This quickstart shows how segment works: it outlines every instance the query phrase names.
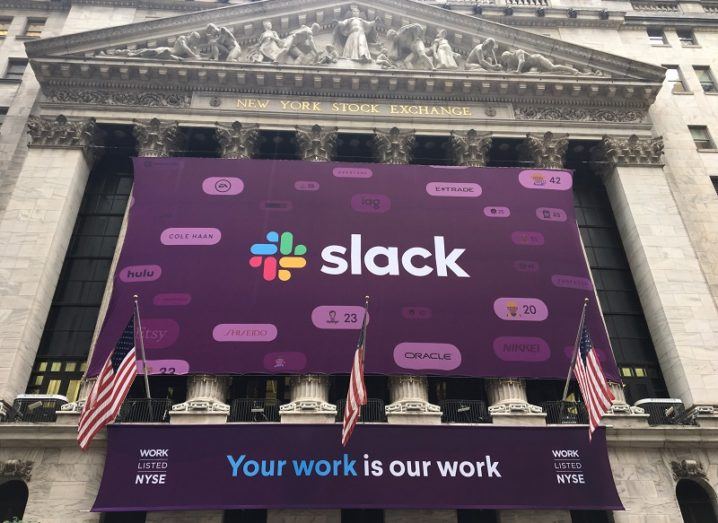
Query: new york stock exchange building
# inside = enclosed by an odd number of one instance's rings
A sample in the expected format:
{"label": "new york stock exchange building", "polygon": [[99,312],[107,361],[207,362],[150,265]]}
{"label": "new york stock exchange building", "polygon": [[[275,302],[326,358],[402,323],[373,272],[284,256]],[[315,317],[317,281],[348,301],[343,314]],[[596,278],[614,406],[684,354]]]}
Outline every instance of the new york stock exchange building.
{"label": "new york stock exchange building", "polygon": [[[0,522],[371,522],[708,523],[718,521],[718,153],[718,4],[710,0],[229,0],[0,0]],[[131,387],[114,420],[82,451],[76,442],[83,405],[97,405],[97,376],[115,361],[129,328],[137,341]],[[570,372],[589,353],[601,363],[613,401],[590,438],[591,411]],[[358,338],[364,340],[367,399],[352,436],[343,447],[342,424]]]}

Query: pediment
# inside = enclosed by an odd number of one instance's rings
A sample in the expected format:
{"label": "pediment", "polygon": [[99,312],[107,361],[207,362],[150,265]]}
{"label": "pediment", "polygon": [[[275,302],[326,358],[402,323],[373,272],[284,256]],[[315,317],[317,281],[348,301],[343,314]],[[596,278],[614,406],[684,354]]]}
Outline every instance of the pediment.
{"label": "pediment", "polygon": [[28,55],[41,85],[61,83],[63,78],[79,83],[86,79],[130,82],[149,86],[178,82],[198,88],[229,90],[256,87],[271,93],[272,89],[330,89],[365,94],[410,92],[415,96],[487,96],[491,94],[540,96],[548,92],[556,96],[630,98],[643,105],[652,103],[665,71],[659,67],[561,41],[491,21],[408,0],[336,1],[326,0],[265,0],[26,43]]}

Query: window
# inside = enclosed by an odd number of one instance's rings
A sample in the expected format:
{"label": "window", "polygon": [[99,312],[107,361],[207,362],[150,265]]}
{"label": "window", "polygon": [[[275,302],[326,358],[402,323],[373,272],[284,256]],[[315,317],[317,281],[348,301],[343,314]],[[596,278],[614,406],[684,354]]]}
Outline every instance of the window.
{"label": "window", "polygon": [[715,190],[718,195],[718,176],[711,176],[711,180]]}
{"label": "window", "polygon": [[0,521],[14,521],[19,520],[23,517],[27,502],[29,493],[27,485],[23,481],[16,479],[12,479],[9,481],[5,482],[0,485]]}
{"label": "window", "polygon": [[647,31],[648,38],[652,45],[667,45],[668,43],[664,33],[661,28],[648,28]]}
{"label": "window", "polygon": [[86,367],[85,359],[66,359],[62,358],[54,359],[37,358],[32,372],[27,390],[28,394],[59,394],[67,397],[70,402],[77,401],[81,380]]}
{"label": "window", "polygon": [[697,149],[700,150],[714,149],[715,146],[711,138],[706,126],[689,126],[690,132]]}
{"label": "window", "polygon": [[28,62],[26,59],[9,59],[8,66],[5,75],[5,79],[14,80],[21,80]]}
{"label": "window", "polygon": [[384,511],[380,509],[341,509],[341,523],[384,523]]}
{"label": "window", "polygon": [[682,93],[689,92],[687,89],[682,77],[679,67],[675,65],[663,65],[667,70],[665,80],[670,88],[672,93]]}
{"label": "window", "polygon": [[697,42],[694,34],[692,30],[676,30],[676,33],[682,46],[696,46]]}
{"label": "window", "polygon": [[0,18],[0,38],[6,37],[8,34],[9,28],[12,21],[12,18]]}
{"label": "window", "polygon": [[681,479],[678,483],[676,489],[676,495],[684,522],[687,523],[714,523],[718,521],[713,506],[713,502],[715,495],[711,490],[710,494],[702,485],[695,481],[687,479]]}
{"label": "window", "polygon": [[694,66],[695,73],[702,87],[704,92],[716,92],[716,87],[715,80],[708,66]]}
{"label": "window", "polygon": [[7,107],[0,107],[0,127],[1,127],[7,114],[9,108]]}
{"label": "window", "polygon": [[30,38],[36,38],[40,37],[44,28],[46,20],[44,19],[28,19],[23,36]]}

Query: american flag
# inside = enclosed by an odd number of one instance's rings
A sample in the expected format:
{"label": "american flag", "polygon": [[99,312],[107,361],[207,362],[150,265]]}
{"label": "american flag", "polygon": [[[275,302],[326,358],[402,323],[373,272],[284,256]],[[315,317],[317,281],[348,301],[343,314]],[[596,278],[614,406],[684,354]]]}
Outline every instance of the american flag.
{"label": "american flag", "polygon": [[134,314],[130,319],[113,351],[109,356],[101,370],[83,408],[78,425],[78,435],[77,440],[81,449],[85,451],[96,434],[108,424],[114,421],[131,386],[137,373],[135,341],[135,319]]}
{"label": "american flag", "polygon": [[589,420],[589,440],[599,424],[601,419],[611,407],[614,396],[611,391],[604,374],[596,351],[593,346],[584,315],[582,322],[578,353],[574,366],[574,373],[578,381],[580,390],[588,412]]}
{"label": "american flag", "polygon": [[363,321],[356,350],[354,355],[352,368],[344,413],[342,433],[342,445],[346,446],[357,423],[360,413],[361,406],[367,404],[367,393],[364,378],[364,358],[366,338],[367,314],[367,310],[365,306]]}

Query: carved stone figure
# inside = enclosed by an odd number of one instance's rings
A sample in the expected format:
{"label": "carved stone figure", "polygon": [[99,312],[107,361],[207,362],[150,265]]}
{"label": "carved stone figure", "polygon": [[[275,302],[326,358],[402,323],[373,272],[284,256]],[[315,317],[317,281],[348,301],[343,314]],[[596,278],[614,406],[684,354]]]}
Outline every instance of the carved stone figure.
{"label": "carved stone figure", "polygon": [[503,68],[499,63],[496,54],[497,46],[496,41],[492,38],[487,38],[485,41],[475,46],[467,57],[464,67],[468,70],[476,70],[499,71]]}
{"label": "carved stone figure", "polygon": [[580,72],[573,67],[566,65],[556,65],[547,58],[540,54],[530,54],[520,48],[515,50],[502,52],[500,62],[507,72],[515,72],[519,73],[528,72],[533,70],[537,72],[555,72],[576,75]]}
{"label": "carved stone figure", "polygon": [[239,61],[241,53],[241,48],[231,30],[226,27],[219,27],[211,22],[205,29],[210,49],[210,60],[217,61],[225,61],[234,62]]}
{"label": "carved stone figure", "polygon": [[411,69],[434,69],[434,65],[432,59],[428,54],[423,40],[425,32],[425,28],[416,22],[402,26],[398,31],[391,29],[387,32],[387,36],[392,45],[390,56],[398,65]]}
{"label": "carved stone figure", "polygon": [[113,56],[121,56],[156,59],[163,60],[174,60],[181,61],[185,59],[201,59],[198,47],[201,38],[199,32],[193,32],[186,35],[180,35],[175,41],[172,47],[162,47],[135,49],[114,49],[100,52],[100,55]]}
{"label": "carved stone figure", "polygon": [[340,56],[338,52],[334,46],[330,44],[325,46],[325,50],[321,54],[318,60],[318,63],[328,65],[337,63]]}
{"label": "carved stone figure", "polygon": [[26,482],[30,481],[32,476],[33,462],[28,460],[19,460],[13,459],[0,462],[0,478],[5,479],[20,479]]}
{"label": "carved stone figure", "polygon": [[365,62],[371,62],[372,58],[369,47],[369,41],[376,41],[377,37],[375,29],[377,20],[372,21],[368,21],[362,18],[358,6],[352,5],[350,8],[350,16],[344,20],[338,22],[334,32],[334,37],[335,45],[342,48],[341,58],[343,58]]}
{"label": "carved stone figure", "polygon": [[264,21],[263,24],[264,31],[260,37],[259,42],[250,55],[250,60],[256,62],[261,62],[266,61],[271,62],[275,62],[282,49],[283,43],[277,32],[273,30],[271,21]]}
{"label": "carved stone figure", "polygon": [[290,33],[288,37],[283,40],[283,47],[277,57],[276,62],[282,64],[308,64],[315,63],[319,57],[319,52],[316,47],[313,37],[320,29],[319,24],[315,23],[310,27],[303,25]]}
{"label": "carved stone figure", "polygon": [[436,69],[457,69],[458,65],[456,61],[458,54],[454,52],[447,38],[446,39],[447,32],[445,29],[441,29],[438,33],[432,45],[431,50],[434,60]]}

